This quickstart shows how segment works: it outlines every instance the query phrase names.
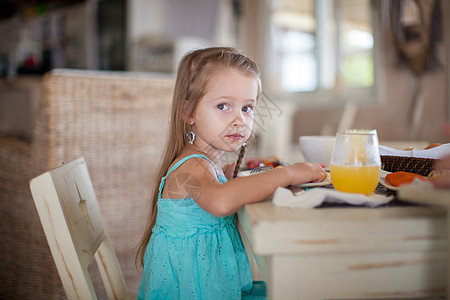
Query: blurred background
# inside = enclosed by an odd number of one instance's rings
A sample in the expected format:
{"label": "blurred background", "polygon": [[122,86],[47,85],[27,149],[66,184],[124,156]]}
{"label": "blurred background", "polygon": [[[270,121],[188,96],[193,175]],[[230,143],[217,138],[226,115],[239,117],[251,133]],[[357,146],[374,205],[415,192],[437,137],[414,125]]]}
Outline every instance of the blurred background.
{"label": "blurred background", "polygon": [[[448,65],[450,57],[449,40],[450,4],[444,0],[135,0],[0,0],[0,137],[12,137],[31,144],[38,105],[41,98],[41,84],[45,73],[56,68],[138,72],[174,75],[180,58],[187,50],[207,46],[233,46],[247,54],[257,62],[262,72],[263,92],[256,115],[254,153],[262,156],[275,155],[287,162],[302,159],[298,145],[298,137],[306,135],[334,135],[338,131],[350,128],[363,129],[376,129],[381,143],[398,143],[405,145],[423,145],[449,142],[450,96],[448,88],[450,81]],[[0,288],[0,299],[20,299],[14,288],[2,293]],[[8,285],[21,286],[20,279],[2,273],[1,278],[9,278]],[[11,206],[3,205],[0,214],[7,215],[11,211]],[[13,253],[2,240],[1,248]],[[12,258],[8,265],[21,265]],[[138,282],[128,282],[136,290]],[[10,175],[4,175],[0,180],[6,181]],[[10,227],[5,227],[0,232],[7,233]]]}
{"label": "blurred background", "polygon": [[[263,155],[273,154],[295,159],[295,149],[299,135],[332,134],[343,128],[377,129],[381,140],[411,140],[433,142],[445,142],[449,140],[442,127],[449,120],[448,65],[449,1],[431,0],[416,1],[412,0],[380,1],[362,0],[165,0],[27,0],[0,0],[0,74],[3,83],[0,87],[0,117],[1,133],[10,133],[29,137],[36,105],[40,75],[53,68],[69,68],[174,73],[180,58],[186,51],[198,47],[217,45],[234,46],[252,57],[260,66],[263,77],[264,99],[259,116],[259,149]],[[29,84],[28,101],[14,101],[6,83],[15,81]]]}

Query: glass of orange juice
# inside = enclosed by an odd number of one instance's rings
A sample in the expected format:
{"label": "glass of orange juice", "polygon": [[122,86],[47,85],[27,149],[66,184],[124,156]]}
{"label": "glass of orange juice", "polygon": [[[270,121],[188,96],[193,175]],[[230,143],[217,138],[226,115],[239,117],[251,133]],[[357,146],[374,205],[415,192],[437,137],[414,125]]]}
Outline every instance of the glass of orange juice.
{"label": "glass of orange juice", "polygon": [[380,173],[381,163],[378,140],[376,132],[362,131],[351,131],[353,132],[338,133],[336,137],[336,141],[334,146],[330,163],[330,172],[332,183],[335,189],[342,192],[357,193],[368,195],[374,191],[378,184]]}

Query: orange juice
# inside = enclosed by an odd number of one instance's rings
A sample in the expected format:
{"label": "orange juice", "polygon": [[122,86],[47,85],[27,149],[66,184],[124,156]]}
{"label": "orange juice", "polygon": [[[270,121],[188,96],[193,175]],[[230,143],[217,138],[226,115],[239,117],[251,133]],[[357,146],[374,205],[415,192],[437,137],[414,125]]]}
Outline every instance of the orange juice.
{"label": "orange juice", "polygon": [[330,172],[332,183],[335,189],[339,191],[353,193],[361,193],[367,195],[374,191],[378,184],[380,173],[380,166],[342,166],[330,165]]}

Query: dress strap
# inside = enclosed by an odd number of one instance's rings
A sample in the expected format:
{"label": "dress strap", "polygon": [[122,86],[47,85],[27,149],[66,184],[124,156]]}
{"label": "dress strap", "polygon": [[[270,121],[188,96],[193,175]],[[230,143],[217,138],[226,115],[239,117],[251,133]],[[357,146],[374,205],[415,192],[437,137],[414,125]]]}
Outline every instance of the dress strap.
{"label": "dress strap", "polygon": [[183,158],[174,165],[170,169],[165,176],[161,178],[161,182],[159,188],[159,192],[158,199],[162,198],[161,197],[162,190],[164,186],[165,180],[169,174],[175,170],[182,164],[189,159],[197,157],[202,158],[208,161],[213,167],[215,171],[217,177],[219,177],[219,175],[214,165],[211,161],[211,160],[206,157],[206,156],[199,154],[191,154],[193,155],[189,155]]}

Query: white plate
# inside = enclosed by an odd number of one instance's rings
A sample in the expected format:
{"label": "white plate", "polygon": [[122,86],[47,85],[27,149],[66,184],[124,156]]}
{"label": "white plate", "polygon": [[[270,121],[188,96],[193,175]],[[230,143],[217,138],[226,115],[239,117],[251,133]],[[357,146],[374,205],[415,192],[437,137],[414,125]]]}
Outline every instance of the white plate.
{"label": "white plate", "polygon": [[379,182],[380,184],[388,189],[395,191],[399,191],[399,189],[403,187],[412,185],[416,185],[416,181],[421,182],[421,180],[419,179],[414,179],[411,183],[407,184],[404,184],[400,186],[394,186],[385,180],[386,175],[392,172],[381,170]]}
{"label": "white plate", "polygon": [[297,185],[297,187],[304,188],[316,187],[325,186],[331,184],[332,184],[330,173],[326,172],[327,176],[326,179],[320,182],[308,183],[303,184],[299,185]]}
{"label": "white plate", "polygon": [[379,182],[381,185],[390,190],[392,190],[396,191],[400,188],[395,186],[394,186],[388,183],[385,179],[380,177]]}
{"label": "white plate", "polygon": [[255,169],[242,171],[238,173],[237,177],[245,177],[251,175],[259,174],[273,169],[273,167],[269,165],[265,166],[261,166],[262,170],[253,174],[251,172]]}
{"label": "white plate", "polygon": [[247,171],[242,171],[237,174],[237,177],[245,177],[251,175],[250,172],[252,170],[245,170]]}
{"label": "white plate", "polygon": [[394,190],[396,191],[400,188],[395,186],[394,186],[389,183],[385,180],[386,175],[391,173],[393,172],[384,171],[386,170],[381,170],[380,174],[379,183],[386,188],[390,190]]}

